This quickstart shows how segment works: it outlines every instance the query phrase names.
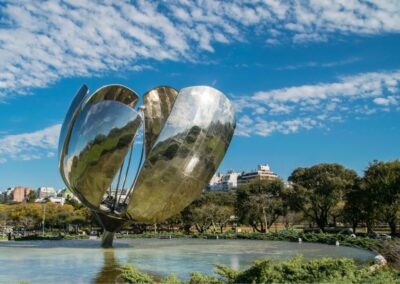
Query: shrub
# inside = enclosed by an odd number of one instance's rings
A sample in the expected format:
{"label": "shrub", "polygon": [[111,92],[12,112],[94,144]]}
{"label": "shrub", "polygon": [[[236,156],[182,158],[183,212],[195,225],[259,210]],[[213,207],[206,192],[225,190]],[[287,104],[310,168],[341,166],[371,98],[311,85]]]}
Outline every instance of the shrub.
{"label": "shrub", "polygon": [[216,277],[204,275],[200,273],[196,272],[192,272],[194,273],[191,273],[191,277],[189,281],[186,283],[191,284],[222,284],[227,283],[221,279],[216,278]]}
{"label": "shrub", "polygon": [[[326,258],[311,260],[305,260],[300,255],[289,260],[280,262],[269,259],[265,260],[257,261],[249,268],[240,272],[228,267],[224,265],[217,265],[216,273],[221,277],[215,277],[201,274],[197,272],[191,273],[190,279],[184,282],[172,275],[161,280],[161,283],[174,283],[203,284],[210,283],[214,284],[249,283],[352,283],[387,283],[400,284],[400,273],[388,268],[377,269],[373,271],[368,267],[358,267],[352,259],[340,259]],[[148,275],[138,271],[130,265],[123,266],[122,280],[131,283],[155,283],[155,281]]]}
{"label": "shrub", "polygon": [[373,245],[373,249],[383,255],[388,262],[390,266],[400,271],[400,242],[399,238],[394,240],[386,240],[377,244]]}
{"label": "shrub", "polygon": [[20,236],[15,238],[15,241],[25,241],[42,240],[60,240],[64,237],[60,236],[48,236],[32,235],[28,235],[26,236]]}
{"label": "shrub", "polygon": [[120,277],[127,283],[142,283],[146,284],[150,283],[154,283],[154,281],[151,276],[145,273],[143,273],[139,271],[131,265],[128,264],[121,267],[121,273]]}

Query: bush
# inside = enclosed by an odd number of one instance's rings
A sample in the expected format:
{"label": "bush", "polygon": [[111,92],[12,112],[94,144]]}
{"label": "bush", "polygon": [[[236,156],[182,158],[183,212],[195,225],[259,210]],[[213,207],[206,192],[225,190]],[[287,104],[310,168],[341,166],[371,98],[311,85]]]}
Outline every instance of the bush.
{"label": "bush", "polygon": [[69,234],[65,234],[63,237],[66,239],[89,239],[89,235],[84,234],[74,235]]}
{"label": "bush", "polygon": [[260,240],[283,241],[298,241],[298,238],[301,238],[303,242],[312,242],[328,244],[335,244],[338,240],[341,245],[348,246],[370,249],[374,248],[380,241],[376,239],[362,238],[351,238],[350,236],[342,234],[311,233],[306,233],[300,232],[294,231],[275,232],[265,233],[229,233],[223,234],[218,237],[221,239],[249,239]]}
{"label": "bush", "polygon": [[[188,281],[185,283],[192,284],[220,284],[227,283],[220,279],[216,278],[216,277],[204,275],[200,273],[196,272],[192,272],[194,273],[191,273],[191,277],[189,281]],[[179,283],[183,283],[185,282],[181,282]]]}
{"label": "bush", "polygon": [[400,271],[400,242],[399,238],[394,240],[386,240],[377,244],[373,247],[373,249],[383,255],[388,262],[389,265],[394,268]]}
{"label": "bush", "polygon": [[139,238],[168,238],[170,235],[171,237],[172,238],[179,238],[190,237],[190,235],[185,235],[184,233],[180,232],[162,232],[158,233],[152,232],[144,232],[146,233],[138,234],[124,234],[118,233],[115,235],[117,239],[118,238],[134,238],[132,239]]}
{"label": "bush", "polygon": [[60,236],[49,236],[31,235],[26,235],[28,236],[23,236],[15,237],[15,241],[26,241],[43,240],[60,240],[64,237]]}
{"label": "bush", "polygon": [[[235,283],[328,283],[400,283],[400,273],[388,268],[377,269],[373,271],[368,267],[358,267],[352,259],[341,259],[325,258],[313,260],[305,260],[300,255],[289,260],[280,262],[269,259],[255,262],[253,266],[241,272],[235,270],[224,265],[217,265],[216,272],[220,277],[207,276],[196,272],[192,273],[189,281],[181,281],[174,276],[169,276],[161,280],[161,283],[178,283],[199,284],[214,283],[212,284]],[[138,271],[130,265],[123,266],[122,280],[131,283],[155,283],[155,281],[148,275]]]}
{"label": "bush", "polygon": [[121,274],[120,276],[126,284],[127,283],[145,283],[145,284],[149,283],[153,283],[155,282],[151,276],[145,273],[143,273],[139,271],[131,265],[126,265],[122,266],[121,270]]}

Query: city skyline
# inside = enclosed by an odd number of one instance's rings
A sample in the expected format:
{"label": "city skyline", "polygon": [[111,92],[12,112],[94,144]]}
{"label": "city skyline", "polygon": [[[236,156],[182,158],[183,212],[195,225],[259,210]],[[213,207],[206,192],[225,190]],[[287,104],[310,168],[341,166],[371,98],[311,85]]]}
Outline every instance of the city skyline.
{"label": "city skyline", "polygon": [[[17,184],[15,185],[9,186],[5,188],[0,188],[0,192],[4,192],[8,190],[9,189],[20,187],[24,187],[29,188],[35,191],[39,190],[43,188],[49,188],[55,191],[65,190],[67,186],[62,186],[61,188],[55,187],[51,185],[43,185],[43,184],[37,187],[33,187],[28,185],[21,185]],[[267,164],[263,165],[258,165],[252,169],[248,170],[249,171],[244,170],[240,170],[228,169],[228,170],[224,172],[218,171],[214,174],[214,177],[220,175],[225,175],[230,173],[233,172],[240,174],[247,173],[259,170],[261,166],[262,167],[267,166],[269,172],[270,168],[268,162]],[[122,189],[120,190],[125,190],[129,189],[128,186],[127,188]],[[115,188],[111,189],[115,191]],[[279,175],[276,176],[280,177]],[[210,184],[212,181],[211,179]],[[271,172],[273,172],[272,169]]]}
{"label": "city skyline", "polygon": [[[271,1],[267,4],[210,3],[202,5],[197,3],[187,4],[174,2],[169,5],[144,3],[96,4],[90,1],[79,4],[73,1],[20,4],[16,1],[0,5],[0,87],[0,190],[17,185],[36,187],[48,185],[58,188],[65,187],[58,173],[57,160],[58,133],[67,109],[75,93],[84,82],[92,92],[102,85],[113,83],[123,84],[134,90],[141,96],[152,87],[159,85],[170,85],[179,89],[194,85],[210,85],[226,94],[236,106],[238,126],[230,148],[218,171],[225,172],[231,169],[249,171],[259,164],[269,163],[274,171],[285,180],[296,167],[306,167],[321,162],[342,164],[360,173],[375,159],[387,161],[400,158],[400,96],[399,92],[400,70],[400,5],[392,1],[341,3],[333,2],[326,6],[321,3],[300,3]],[[140,147],[136,147],[134,154],[137,161],[140,154]],[[94,15],[113,15],[100,17]]]}

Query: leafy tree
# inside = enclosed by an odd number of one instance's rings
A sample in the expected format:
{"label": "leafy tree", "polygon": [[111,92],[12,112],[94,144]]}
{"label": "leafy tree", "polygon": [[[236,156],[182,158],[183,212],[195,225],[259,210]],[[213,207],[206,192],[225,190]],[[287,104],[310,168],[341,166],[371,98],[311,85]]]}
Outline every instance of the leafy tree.
{"label": "leafy tree", "polygon": [[35,192],[31,190],[28,195],[27,197],[27,201],[28,203],[32,203],[35,202],[36,196]]}
{"label": "leafy tree", "polygon": [[8,206],[7,211],[7,215],[10,223],[16,227],[20,227],[28,229],[32,229],[40,224],[42,214],[41,213],[41,205],[34,203],[22,203]]}
{"label": "leafy tree", "polygon": [[[397,232],[397,224],[399,220],[400,210],[400,160],[389,162],[381,162],[375,161],[369,165],[364,174],[363,182],[362,186],[364,187],[364,194],[368,197],[370,206],[369,211],[368,220],[371,224],[371,219],[379,215],[383,221],[387,222],[390,227],[393,237]],[[373,231],[370,227],[369,230]]]}
{"label": "leafy tree", "polygon": [[304,216],[317,224],[323,232],[328,223],[328,219],[332,214],[343,199],[346,192],[352,188],[358,175],[352,170],[347,169],[341,165],[337,164],[318,164],[308,168],[299,168],[295,169],[288,180],[293,183],[293,187],[287,189],[285,193],[290,205],[292,209],[303,212]]}
{"label": "leafy tree", "polygon": [[45,222],[46,226],[61,228],[70,223],[73,219],[74,213],[74,209],[72,205],[64,204],[66,205],[55,204],[57,203],[46,202],[48,203],[43,204],[45,213]]}
{"label": "leafy tree", "polygon": [[212,224],[212,215],[209,209],[209,205],[205,204],[200,207],[195,207],[192,211],[192,215],[193,221],[195,225],[196,230],[200,233],[205,233]]}
{"label": "leafy tree", "polygon": [[209,229],[212,225],[214,229],[218,226],[222,232],[234,210],[234,206],[236,201],[236,197],[234,193],[226,191],[224,192],[203,192],[199,198],[181,212],[182,222],[184,230],[188,233],[190,232],[190,228],[194,225],[197,231],[202,233]]}
{"label": "leafy tree", "polygon": [[237,214],[241,222],[249,224],[253,227],[253,229],[259,232],[268,232],[269,228],[275,223],[279,216],[283,215],[285,208],[283,197],[284,185],[281,179],[274,180],[256,180],[238,187],[237,208]]}
{"label": "leafy tree", "polygon": [[173,231],[175,226],[178,226],[179,228],[183,228],[183,224],[182,215],[180,213],[172,216],[166,220],[161,224],[163,224],[168,226],[168,230],[171,231],[171,230]]}
{"label": "leafy tree", "polygon": [[2,204],[0,204],[0,227],[5,226],[7,226],[9,222],[8,215],[8,205]]}
{"label": "leafy tree", "polygon": [[356,233],[356,231],[358,224],[367,219],[367,215],[372,213],[368,211],[368,205],[370,202],[363,189],[361,186],[361,178],[357,178],[355,183],[352,189],[347,192],[345,198],[346,201],[344,209],[344,219],[346,222],[351,224],[353,232]]}
{"label": "leafy tree", "polygon": [[214,232],[216,232],[216,227],[219,227],[220,232],[222,235],[224,229],[231,220],[231,217],[234,213],[234,208],[230,206],[227,206],[217,205],[213,203],[208,206],[208,211],[210,212],[211,218],[211,224]]}

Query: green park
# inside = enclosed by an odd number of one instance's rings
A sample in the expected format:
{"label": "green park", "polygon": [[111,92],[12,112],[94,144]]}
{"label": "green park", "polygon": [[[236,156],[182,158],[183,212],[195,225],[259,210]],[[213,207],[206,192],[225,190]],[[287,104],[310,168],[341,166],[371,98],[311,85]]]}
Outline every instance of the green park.
{"label": "green park", "polygon": [[0,284],[87,284],[157,283],[170,284],[256,284],[260,283],[365,284],[400,284],[400,0],[167,0],[0,0]]}
{"label": "green park", "polygon": [[[119,273],[113,272],[126,282],[176,282],[187,281],[194,283],[307,282],[335,281],[339,283],[363,283],[368,282],[397,283],[400,269],[400,244],[398,228],[400,213],[400,195],[399,191],[400,179],[400,161],[382,162],[375,161],[368,165],[363,176],[359,176],[352,170],[338,164],[319,164],[306,168],[296,168],[289,178],[290,184],[286,186],[281,179],[265,180],[256,180],[229,191],[205,191],[191,204],[180,213],[159,224],[126,223],[117,234],[117,239],[162,239],[167,242],[172,239],[205,239],[211,242],[233,240],[276,241],[298,243],[317,243],[333,246],[342,246],[360,248],[383,256],[387,262],[381,267],[370,269],[375,265],[372,259],[362,264],[356,262],[350,258],[332,258],[302,259],[299,254],[287,260],[267,259],[259,259],[246,270],[236,270],[224,264],[216,264],[217,277],[193,272],[189,279],[180,279],[173,274],[160,279],[140,271],[128,263],[118,268]],[[101,229],[91,211],[74,199],[67,199],[64,205],[49,202],[40,204],[28,201],[16,204],[2,204],[0,208],[0,224],[14,228],[16,233],[11,241],[37,241],[86,240],[100,235]],[[3,240],[10,237],[3,234]]]}

